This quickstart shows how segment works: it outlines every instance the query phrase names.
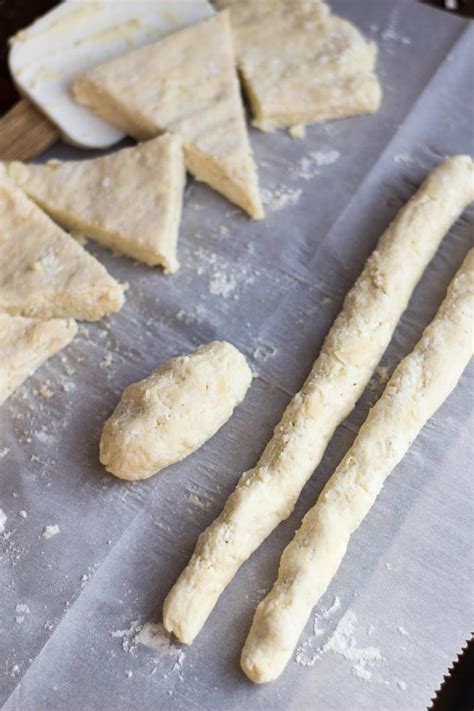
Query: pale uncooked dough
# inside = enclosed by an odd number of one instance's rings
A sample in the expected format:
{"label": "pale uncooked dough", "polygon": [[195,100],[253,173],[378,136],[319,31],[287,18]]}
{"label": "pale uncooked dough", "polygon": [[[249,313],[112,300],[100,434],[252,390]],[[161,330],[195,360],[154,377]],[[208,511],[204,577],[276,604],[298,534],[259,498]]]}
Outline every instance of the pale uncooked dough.
{"label": "pale uncooked dough", "polygon": [[44,164],[25,164],[14,162],[9,167],[9,174],[25,192],[57,221],[71,231],[89,236],[108,247],[151,265],[163,265],[166,271],[173,272],[179,267],[176,250],[185,176],[184,161],[180,137],[165,135],[156,139],[102,157],[89,160],[62,162],[54,160]]}
{"label": "pale uncooked dough", "polygon": [[351,23],[331,14],[327,4],[316,0],[216,0],[217,8],[231,8],[231,20],[239,68],[254,117],[254,125],[265,131],[378,111],[383,92],[374,72],[376,53],[376,44],[367,41]]}
{"label": "pale uncooked dough", "polygon": [[74,95],[79,102],[92,108],[113,124],[140,140],[156,136],[160,132],[166,131],[180,135],[183,140],[187,165],[190,172],[248,212],[253,218],[261,218],[263,214],[258,188],[257,174],[251,151],[236,69],[228,13],[224,12],[172,34],[157,42],[125,54],[89,71],[74,83]]}
{"label": "pale uncooked dough", "polygon": [[447,295],[434,320],[425,330],[414,350],[399,364],[379,400],[371,410],[354,443],[326,485],[317,502],[307,513],[300,528],[282,556],[277,580],[271,591],[258,607],[242,653],[241,662],[244,672],[255,682],[268,682],[278,677],[289,660],[313,607],[331,582],[345,554],[350,537],[370,510],[386,479],[403,457],[421,429],[454,389],[473,352],[472,330],[474,315],[474,248],[468,255],[449,287]]}
{"label": "pale uncooked dough", "polygon": [[68,317],[84,320],[97,320],[120,309],[124,301],[124,287],[109,275],[105,268],[70,236],[59,227],[17,187],[6,172],[5,166],[0,163],[0,310],[15,315],[43,318]]}
{"label": "pale uncooked dough", "polygon": [[443,236],[474,196],[474,173],[472,161],[468,156],[457,156],[446,160],[436,167],[382,236],[376,249],[368,260],[361,275],[346,297],[343,308],[328,334],[320,353],[301,391],[294,396],[255,468],[244,473],[218,518],[201,534],[191,560],[166,598],[164,606],[164,626],[184,643],[191,643],[199,632],[222,592],[244,562],[282,520],[290,515],[301,491],[320,461],[337,426],[346,418],[363,392],[391,338],[395,328],[421,275],[434,254]]}
{"label": "pale uncooked dough", "polygon": [[183,459],[202,445],[228,420],[234,409],[243,399],[252,380],[252,374],[243,355],[231,344],[224,342],[212,342],[199,348],[189,355],[170,359],[145,379],[127,387],[113,414],[105,424],[100,444],[100,460],[110,472],[120,478],[130,480],[145,479],[164,468]]}
{"label": "pale uncooked dough", "polygon": [[74,320],[54,319],[45,321],[14,316],[0,313],[0,405],[37,369],[50,357],[70,343],[77,332],[77,326]]}

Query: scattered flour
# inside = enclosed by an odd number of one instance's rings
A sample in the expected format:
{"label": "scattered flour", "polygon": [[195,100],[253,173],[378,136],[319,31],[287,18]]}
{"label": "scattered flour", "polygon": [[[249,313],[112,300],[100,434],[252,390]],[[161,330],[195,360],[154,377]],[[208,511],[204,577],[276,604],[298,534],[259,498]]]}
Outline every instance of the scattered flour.
{"label": "scattered flour", "polygon": [[[130,624],[129,630],[117,630],[111,633],[112,638],[122,638],[122,647],[124,651],[133,654],[139,644],[147,647],[156,652],[159,652],[161,657],[167,657],[174,661],[173,670],[179,673],[185,658],[185,653],[175,645],[174,645],[161,624],[150,623],[140,624],[137,619]],[[160,659],[154,659],[156,663]]]}
{"label": "scattered flour", "polygon": [[135,643],[143,645],[155,651],[158,651],[167,656],[175,658],[181,665],[185,656],[184,652],[174,645],[161,624],[151,623],[145,623],[139,632],[135,635]]}
{"label": "scattered flour", "polygon": [[100,363],[100,366],[102,369],[110,367],[112,363],[112,355],[108,352],[104,357]]}
{"label": "scattered flour", "polygon": [[201,498],[196,494],[192,492],[190,492],[188,498],[190,502],[190,503],[202,509],[209,509],[212,505],[210,501]]}
{"label": "scattered flour", "polygon": [[396,680],[396,683],[399,688],[403,691],[406,691],[407,689],[407,684],[405,681],[401,680]]}
{"label": "scattered flour", "polygon": [[409,634],[407,630],[404,627],[400,626],[398,628],[398,632],[403,636],[409,636]]}
{"label": "scattered flour", "polygon": [[263,204],[267,206],[270,211],[277,211],[288,205],[293,205],[297,203],[302,193],[302,189],[295,189],[282,185],[278,185],[270,189],[261,189],[261,195]]}
{"label": "scattered flour", "polygon": [[15,620],[17,624],[21,624],[25,621],[25,616],[30,614],[30,609],[28,605],[26,604],[18,603],[20,604],[17,604],[15,609],[16,615]]}
{"label": "scattered flour", "polygon": [[357,618],[356,614],[349,610],[343,617],[338,624],[334,632],[321,649],[323,653],[329,651],[342,656],[351,662],[351,670],[354,675],[366,681],[370,681],[372,674],[371,668],[383,659],[379,649],[371,646],[366,648],[358,647],[354,634]]}
{"label": "scattered flour", "polygon": [[407,36],[400,35],[389,27],[381,34],[382,40],[389,40],[399,42],[404,45],[410,45],[413,41]]}
{"label": "scattered flour", "polygon": [[54,394],[47,384],[43,384],[39,389],[39,392],[43,398],[48,399],[50,399],[53,395]]}
{"label": "scattered flour", "polygon": [[1,450],[0,451],[0,458],[2,458],[6,456],[9,453],[10,449],[6,447]]}
{"label": "scattered flour", "polygon": [[10,676],[13,677],[17,676],[19,674],[20,670],[20,668],[18,664],[13,664],[10,670]]}
{"label": "scattered flour", "polygon": [[394,163],[404,165],[412,163],[412,158],[407,154],[396,154],[393,158]]}
{"label": "scattered flour", "polygon": [[333,602],[329,608],[319,613],[315,614],[314,618],[312,636],[298,647],[295,658],[296,662],[303,666],[313,666],[320,657],[321,649],[314,650],[314,646],[315,640],[323,635],[326,631],[325,626],[320,626],[323,621],[329,618],[340,609],[341,603],[339,597],[335,596]]}
{"label": "scattered flour", "polygon": [[36,432],[35,433],[35,438],[41,442],[45,443],[46,444],[51,444],[55,442],[55,437],[44,430],[40,430]]}
{"label": "scattered flour", "polygon": [[211,276],[209,282],[209,291],[212,295],[221,296],[224,298],[228,298],[235,290],[237,286],[237,282],[235,276],[232,274],[227,274],[223,271],[215,271]]}
{"label": "scattered flour", "polygon": [[142,627],[138,620],[130,622],[130,626],[128,629],[120,630],[116,630],[111,633],[111,638],[118,638],[122,640],[122,647],[123,651],[132,653],[136,649],[136,645],[134,641],[137,633]]}
{"label": "scattered flour", "polygon": [[28,605],[24,603],[18,603],[15,609],[16,613],[19,613],[30,614],[30,609]]}
{"label": "scattered flour", "polygon": [[306,128],[304,124],[300,124],[293,126],[288,129],[288,133],[292,138],[297,139],[304,139],[306,134]]}
{"label": "scattered flour", "polygon": [[43,528],[43,530],[42,534],[44,538],[48,539],[58,534],[59,534],[60,530],[59,526],[55,524],[51,525],[47,525],[47,526]]}
{"label": "scattered flour", "polygon": [[387,28],[381,33],[382,40],[398,42],[404,45],[411,45],[411,39],[406,36],[400,35],[397,29],[398,20],[399,14],[399,7],[395,7],[391,13]]}
{"label": "scattered flour", "polygon": [[[198,275],[208,275],[208,290],[211,295],[220,297],[238,299],[238,289],[251,283],[259,273],[258,270],[251,270],[246,264],[230,264],[225,260],[214,253],[210,253],[199,247],[193,254],[193,260],[190,264],[195,270]],[[186,322],[187,315],[184,311],[178,313],[177,318]]]}
{"label": "scattered flour", "polygon": [[26,520],[27,518],[27,512],[24,510],[22,510],[18,512],[18,516],[23,519]]}
{"label": "scattered flour", "polygon": [[363,648],[358,646],[354,635],[357,619],[356,614],[349,610],[341,619],[332,634],[324,644],[314,649],[316,640],[328,630],[320,623],[329,618],[340,609],[340,601],[337,596],[330,608],[315,616],[312,636],[298,648],[295,659],[298,664],[305,666],[313,666],[324,653],[329,652],[342,656],[350,662],[352,674],[366,681],[370,681],[372,677],[372,668],[383,660],[380,650],[372,646]]}
{"label": "scattered flour", "polygon": [[0,534],[2,534],[5,530],[5,525],[7,520],[7,516],[6,515],[3,511],[4,510],[0,509]]}
{"label": "scattered flour", "polygon": [[264,344],[257,346],[253,353],[253,357],[260,362],[264,362],[271,358],[275,356],[278,351],[273,347],[269,345]]}
{"label": "scattered flour", "polygon": [[319,174],[319,168],[325,166],[335,163],[340,157],[340,152],[336,150],[322,150],[320,151],[314,151],[303,157],[299,162],[294,170],[295,176],[305,180],[309,180]]}

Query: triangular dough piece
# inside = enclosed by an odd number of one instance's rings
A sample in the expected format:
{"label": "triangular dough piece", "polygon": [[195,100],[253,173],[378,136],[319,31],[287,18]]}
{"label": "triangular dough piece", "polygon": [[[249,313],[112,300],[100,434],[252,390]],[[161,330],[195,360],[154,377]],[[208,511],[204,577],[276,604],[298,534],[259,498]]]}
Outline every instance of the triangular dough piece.
{"label": "triangular dough piece", "polygon": [[175,272],[179,266],[176,249],[185,176],[185,170],[180,138],[169,134],[131,148],[126,148],[104,157],[73,162],[50,161],[46,164],[24,164],[16,162],[9,165],[9,174],[25,192],[57,221],[71,231],[87,235],[108,247],[151,265],[162,264],[167,272]]}
{"label": "triangular dough piece", "polygon": [[43,321],[4,314],[0,314],[0,405],[38,368],[50,357],[70,343],[73,339],[77,332],[77,326],[74,320],[55,319]]}
{"label": "triangular dough piece", "polygon": [[138,139],[147,139],[165,131],[180,135],[183,139],[187,166],[190,172],[248,212],[253,218],[261,218],[263,214],[259,195],[256,170],[251,151],[235,63],[228,13],[224,12],[172,34],[154,43],[125,54],[89,71],[75,82],[73,90],[77,101],[94,109],[110,122]]}
{"label": "triangular dough piece", "polygon": [[327,4],[318,0],[216,0],[217,8],[229,8],[238,64],[254,117],[253,124],[263,130],[268,131],[281,127],[293,127],[310,123],[374,112],[379,108],[382,94],[379,83],[373,71],[376,57],[376,44],[366,41],[357,29],[349,22],[331,14]]}
{"label": "triangular dough piece", "polygon": [[108,314],[119,310],[124,302],[124,287],[114,280],[97,260],[89,254],[71,237],[59,227],[17,187],[7,174],[5,167],[0,164],[0,310],[11,314],[43,318],[66,317],[88,320],[97,320]]}

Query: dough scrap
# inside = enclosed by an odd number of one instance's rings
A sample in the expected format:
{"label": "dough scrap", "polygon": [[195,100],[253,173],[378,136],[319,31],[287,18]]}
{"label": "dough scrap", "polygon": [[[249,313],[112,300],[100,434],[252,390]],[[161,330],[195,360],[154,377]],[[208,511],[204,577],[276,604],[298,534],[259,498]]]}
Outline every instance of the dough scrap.
{"label": "dough scrap", "polygon": [[96,110],[101,116],[139,140],[150,138],[164,131],[180,135],[183,141],[187,166],[191,173],[244,209],[254,218],[261,218],[263,214],[258,188],[256,168],[252,157],[238,79],[236,71],[228,13],[224,12],[165,37],[157,42],[125,54],[87,72],[74,83],[73,91],[77,101]]}
{"label": "dough scrap", "polygon": [[215,0],[218,8],[230,8],[232,27],[239,69],[254,117],[253,125],[265,131],[363,114],[376,112],[380,106],[382,91],[374,72],[376,56],[376,44],[366,41],[358,30],[350,22],[331,14],[327,4],[318,0]]}
{"label": "dough scrap", "polygon": [[233,346],[226,342],[212,342],[199,348],[189,355],[170,359],[145,379],[126,387],[113,414],[105,423],[100,444],[100,460],[112,474],[120,478],[129,480],[146,479],[164,468],[185,458],[215,434],[230,417],[234,409],[243,399],[252,380],[252,374],[243,355]]}
{"label": "dough scrap", "polygon": [[124,287],[112,278],[103,266],[57,225],[18,188],[8,175],[5,166],[0,163],[0,310],[15,315],[43,318],[71,317],[80,320],[97,320],[120,309],[124,301]]}
{"label": "dough scrap", "polygon": [[91,237],[104,245],[152,266],[162,264],[166,271],[173,272],[179,268],[176,251],[185,176],[184,160],[179,136],[164,135],[156,139],[95,159],[68,162],[50,161],[46,164],[23,164],[15,161],[8,168],[9,174],[26,193],[58,222],[71,231]]}
{"label": "dough scrap", "polygon": [[77,332],[77,326],[74,320],[54,319],[45,321],[26,318],[0,313],[0,405],[29,377],[49,358],[70,343],[73,339]]}
{"label": "dough scrap", "polygon": [[433,321],[425,330],[414,350],[399,363],[379,400],[371,410],[354,443],[327,483],[317,502],[308,512],[295,536],[282,554],[278,577],[271,591],[258,606],[241,657],[242,668],[249,678],[258,683],[274,680],[283,670],[290,658],[313,607],[332,581],[346,552],[350,537],[370,510],[389,475],[401,460],[422,428],[453,390],[473,354],[472,326],[474,317],[474,249],[472,249],[450,285],[447,295]]}
{"label": "dough scrap", "polygon": [[319,355],[303,387],[293,398],[254,469],[245,472],[217,518],[200,536],[191,559],[166,598],[164,605],[164,627],[184,643],[191,643],[199,632],[223,591],[243,563],[276,527],[290,515],[304,486],[321,460],[335,430],[351,411],[362,394],[387,346],[416,285],[450,226],[474,198],[474,168],[470,156],[455,156],[444,161],[432,171],[418,191],[402,209],[382,237],[355,284],[346,297],[343,307],[324,342]]}

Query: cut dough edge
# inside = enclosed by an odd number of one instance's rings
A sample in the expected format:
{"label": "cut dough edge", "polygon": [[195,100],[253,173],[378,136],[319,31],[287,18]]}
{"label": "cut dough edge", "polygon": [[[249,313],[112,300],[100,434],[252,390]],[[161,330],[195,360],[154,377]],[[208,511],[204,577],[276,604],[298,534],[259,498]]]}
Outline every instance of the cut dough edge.
{"label": "cut dough edge", "polygon": [[287,107],[267,104],[264,108],[252,86],[243,73],[241,73],[243,86],[249,98],[253,114],[252,125],[264,132],[271,132],[277,129],[308,125],[333,120],[350,118],[376,112],[379,108],[382,96],[380,85],[376,77],[370,73],[361,73],[348,78],[337,87],[329,85],[321,85],[321,93],[325,95],[313,104],[309,101],[304,107],[298,108],[293,105],[289,111]]}
{"label": "cut dough edge", "polygon": [[[245,109],[241,98],[237,70],[235,66],[235,75],[230,78],[235,81],[238,93],[239,113],[236,117],[245,131],[246,141],[242,146],[243,158],[239,171],[242,177],[236,177],[231,170],[226,169],[226,165],[212,154],[201,150],[183,134],[171,126],[153,124],[143,115],[137,121],[137,108],[129,105],[120,93],[101,86],[101,82],[96,80],[93,70],[78,78],[73,85],[73,92],[77,101],[91,108],[108,121],[140,142],[168,132],[182,137],[187,169],[199,180],[204,182],[248,213],[253,219],[263,219],[264,213],[259,192],[256,166],[252,155],[245,114]],[[225,10],[212,17],[197,23],[196,26],[218,20],[224,23],[223,27],[228,29],[229,43],[233,47],[228,17],[229,12]],[[174,33],[178,34],[191,30],[192,26]],[[169,35],[166,39],[170,39],[174,35]]]}
{"label": "cut dough edge", "polygon": [[[68,230],[91,238],[109,248],[152,266],[163,265],[165,272],[175,272],[179,267],[176,250],[185,178],[184,161],[179,137],[165,134],[155,139],[99,158],[80,161],[54,161],[44,164],[24,164],[16,161],[8,165],[7,169],[10,176],[22,190],[56,221]],[[153,227],[157,236],[152,241],[149,234],[142,237],[142,227],[135,217],[137,207],[134,201],[129,207],[117,193],[119,216],[110,218],[107,213],[93,215],[91,210],[87,211],[87,192],[94,190],[94,199],[112,201],[117,171],[129,172],[138,184],[145,184],[148,202],[154,198],[154,188],[148,188],[146,178],[151,171],[150,160],[155,154],[159,162],[152,178],[156,183],[155,219],[147,204],[149,222],[154,220]],[[57,182],[59,175],[64,173],[64,182],[75,178],[76,185],[73,194],[66,186],[63,192]],[[166,193],[163,197],[163,205],[158,204],[163,186]],[[83,185],[85,208],[81,203],[81,181]],[[104,187],[104,180],[109,181],[113,188]],[[165,224],[159,224],[160,218]]]}
{"label": "cut dough edge", "polygon": [[0,213],[0,253],[3,259],[0,263],[0,311],[13,315],[35,318],[70,318],[94,321],[119,310],[124,302],[124,286],[120,284],[110,275],[102,264],[80,246],[74,239],[51,220],[15,183],[8,175],[5,166],[0,163],[0,204],[4,209]]}
{"label": "cut dough edge", "polygon": [[12,393],[51,357],[70,343],[76,335],[78,329],[74,319],[56,319],[46,320],[32,319],[0,313],[0,405],[4,403]]}
{"label": "cut dough edge", "polygon": [[[254,46],[258,44],[258,23],[264,21],[264,43],[269,20],[268,8],[273,12],[288,12],[290,5],[281,0],[268,3],[254,2],[257,11],[252,15],[252,2],[236,2],[232,0],[217,0],[218,10],[229,9],[239,72],[253,115],[252,124],[263,131],[272,131],[279,128],[285,128],[372,113],[379,109],[382,97],[381,86],[374,71],[377,49],[374,43],[368,41],[354,24],[344,18],[332,14],[326,3],[321,2],[314,5],[314,19],[323,33],[342,32],[346,41],[345,54],[345,64],[341,64],[340,57],[332,59],[332,63],[319,64],[315,61],[315,66],[324,72],[324,78],[319,85],[308,83],[308,95],[291,92],[279,102],[265,100],[264,91],[257,80],[253,79]],[[274,61],[280,61],[274,49],[278,42],[271,46],[267,60],[268,67]],[[277,35],[283,20],[280,16],[277,21]],[[297,15],[301,10],[301,2],[295,3]],[[299,109],[294,106],[300,99],[305,99]],[[295,28],[289,25],[289,42]],[[255,76],[260,77],[265,68],[260,67]],[[266,6],[268,14],[261,15],[259,11]],[[255,24],[250,23],[250,40],[247,36],[249,19]],[[281,41],[286,41],[283,35]]]}

